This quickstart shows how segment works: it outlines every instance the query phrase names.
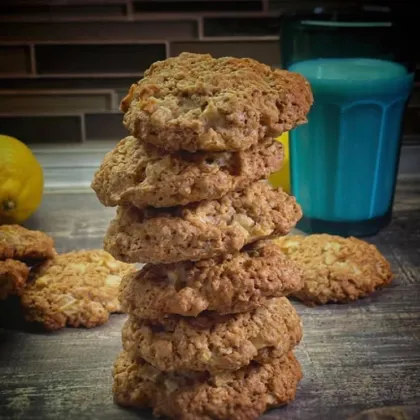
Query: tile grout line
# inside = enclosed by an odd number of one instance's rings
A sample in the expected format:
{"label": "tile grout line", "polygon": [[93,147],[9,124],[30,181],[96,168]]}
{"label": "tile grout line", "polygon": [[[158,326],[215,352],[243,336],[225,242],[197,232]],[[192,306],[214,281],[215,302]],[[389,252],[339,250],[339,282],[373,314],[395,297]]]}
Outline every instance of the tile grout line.
{"label": "tile grout line", "polygon": [[165,50],[166,58],[172,57],[171,56],[171,42],[167,40],[166,42],[165,40]]}
{"label": "tile grout line", "polygon": [[113,88],[83,89],[67,89],[63,88],[59,89],[52,89],[44,88],[42,89],[0,89],[0,96],[26,95],[30,96],[45,95],[53,96],[57,96],[65,94],[70,96],[84,94],[88,95],[97,94],[109,94],[115,91]]}
{"label": "tile grout line", "polygon": [[199,41],[204,39],[204,17],[202,16],[200,16],[197,21],[198,25],[198,39]]}
{"label": "tile grout line", "polygon": [[127,7],[127,13],[131,7],[131,17],[128,12],[126,15],[114,15],[100,14],[88,16],[60,16],[62,15],[53,16],[52,20],[50,15],[30,16],[27,15],[15,16],[8,15],[3,17],[5,23],[45,23],[81,22],[124,22],[128,20],[137,22],[154,20],[159,21],[193,20],[199,17],[214,18],[251,18],[278,17],[282,11],[269,10],[265,11],[214,11],[180,12],[135,12],[131,2],[125,4]]}
{"label": "tile grout line", "polygon": [[269,0],[262,0],[262,8],[263,12],[268,12],[269,10]]}
{"label": "tile grout line", "polygon": [[86,126],[85,113],[83,113],[79,115],[80,121],[81,139],[82,144],[83,143],[86,143],[87,139],[86,130]]}
{"label": "tile grout line", "polygon": [[38,80],[50,78],[56,79],[71,78],[112,78],[110,79],[116,78],[139,77],[143,77],[143,72],[131,72],[127,73],[125,72],[115,73],[116,72],[108,73],[102,73],[98,72],[92,73],[74,73],[63,73],[25,74],[8,73],[0,74],[0,79],[40,79]]}
{"label": "tile grout line", "polygon": [[91,46],[102,45],[127,45],[125,44],[134,45],[158,45],[162,44],[167,40],[158,38],[150,39],[146,39],[129,38],[125,39],[88,39],[84,40],[80,39],[72,40],[40,40],[36,41],[20,40],[0,40],[0,46],[6,46],[4,47],[15,46],[28,47],[32,45],[35,46],[56,46],[54,45],[64,46],[68,45],[75,46],[80,46],[87,45]]}
{"label": "tile grout line", "polygon": [[35,46],[34,44],[30,44],[29,46],[30,62],[30,67],[31,75],[34,75],[34,77],[37,73],[36,59]]}
{"label": "tile grout line", "polygon": [[117,93],[115,89],[111,89],[110,93],[110,97],[111,101],[110,102],[111,106],[111,110],[116,110],[119,108],[118,105],[118,97]]}
{"label": "tile grout line", "polygon": [[125,5],[126,11],[126,16],[128,21],[133,21],[134,19],[134,11],[133,4],[131,0],[127,0]]}
{"label": "tile grout line", "polygon": [[[164,38],[142,39],[127,38],[125,39],[101,39],[95,40],[91,39],[63,40],[40,40],[36,41],[18,40],[11,41],[13,40],[4,41],[0,40],[0,47],[3,46],[7,47],[11,46],[22,47],[31,47],[35,48],[38,46],[91,46],[102,45],[106,46],[123,45],[149,46],[154,45],[162,45],[169,40]],[[203,35],[201,40],[219,42],[227,42],[231,41],[235,42],[272,41],[279,41],[279,35],[233,35],[211,36],[205,36]],[[191,39],[179,37],[172,37],[169,42],[199,42],[201,39]],[[200,19],[196,19],[195,21],[200,25]]]}
{"label": "tile grout line", "polygon": [[199,40],[181,41],[176,42],[201,42],[199,41],[208,42],[222,43],[225,42],[250,42],[279,41],[280,37],[277,35],[271,35],[251,36],[247,35],[243,36],[239,36],[203,36],[203,38]]}

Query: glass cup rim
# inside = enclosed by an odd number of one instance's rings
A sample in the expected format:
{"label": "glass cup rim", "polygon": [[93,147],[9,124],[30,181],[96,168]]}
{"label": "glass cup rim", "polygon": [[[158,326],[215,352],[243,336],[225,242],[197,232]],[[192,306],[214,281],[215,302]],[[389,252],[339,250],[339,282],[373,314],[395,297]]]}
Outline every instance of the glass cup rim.
{"label": "glass cup rim", "polygon": [[384,27],[390,27],[394,25],[394,20],[391,12],[391,8],[386,6],[364,6],[366,5],[357,6],[353,6],[319,7],[298,9],[291,11],[287,11],[282,15],[281,20],[284,20],[310,26],[329,27],[334,27],[334,23],[338,27],[344,27],[346,23],[348,28],[352,25],[361,28],[356,25],[362,23],[365,28],[376,27],[380,25]]}

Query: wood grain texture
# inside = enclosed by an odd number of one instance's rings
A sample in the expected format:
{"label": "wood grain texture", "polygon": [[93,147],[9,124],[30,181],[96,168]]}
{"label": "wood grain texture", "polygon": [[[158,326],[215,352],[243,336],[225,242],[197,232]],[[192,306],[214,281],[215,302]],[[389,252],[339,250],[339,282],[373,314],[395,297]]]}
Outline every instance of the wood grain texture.
{"label": "wood grain texture", "polygon": [[[304,338],[296,353],[303,367],[304,378],[300,384],[296,401],[290,406],[269,412],[261,418],[268,420],[304,420],[345,419],[363,409],[387,405],[404,404],[420,404],[420,182],[413,180],[399,182],[393,223],[377,236],[368,240],[376,244],[390,261],[396,277],[391,286],[363,300],[348,305],[331,305],[310,309],[297,302],[293,302],[302,317],[304,328]],[[125,315],[113,315],[109,323],[96,329],[68,329],[52,334],[38,333],[21,326],[14,329],[10,327],[13,311],[3,309],[0,333],[0,419],[107,419],[152,419],[149,411],[136,412],[125,410],[113,404],[111,390],[111,366],[121,347],[120,334]],[[47,194],[37,215],[29,221],[28,226],[44,230],[55,238],[57,250],[63,252],[75,249],[101,247],[105,230],[115,210],[103,208],[92,194]]]}

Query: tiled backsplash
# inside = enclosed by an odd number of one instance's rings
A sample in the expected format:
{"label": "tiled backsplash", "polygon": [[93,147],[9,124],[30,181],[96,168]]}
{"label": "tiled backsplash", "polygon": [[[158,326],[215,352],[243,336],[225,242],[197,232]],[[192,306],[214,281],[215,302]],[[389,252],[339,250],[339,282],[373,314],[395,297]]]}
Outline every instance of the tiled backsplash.
{"label": "tiled backsplash", "polygon": [[[0,27],[0,132],[15,136],[28,143],[74,143],[97,140],[117,140],[126,134],[118,107],[130,84],[141,78],[143,71],[153,62],[185,51],[210,53],[215,56],[233,55],[251,57],[271,65],[280,66],[279,17],[284,10],[304,4],[315,4],[310,1],[264,0],[178,0],[174,1],[146,0],[3,0],[0,5],[2,20]],[[407,114],[405,128],[405,141],[415,141],[420,135],[420,94],[415,90]]]}

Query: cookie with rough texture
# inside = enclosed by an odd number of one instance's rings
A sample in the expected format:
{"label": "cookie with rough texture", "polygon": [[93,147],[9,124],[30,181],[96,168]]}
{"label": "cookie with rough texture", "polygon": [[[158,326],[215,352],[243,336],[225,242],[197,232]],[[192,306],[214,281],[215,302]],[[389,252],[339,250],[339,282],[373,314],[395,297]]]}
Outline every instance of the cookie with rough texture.
{"label": "cookie with rough texture", "polygon": [[248,364],[253,360],[264,362],[274,357],[281,357],[289,352],[300,342],[302,335],[301,322],[296,310],[286,297],[269,299],[260,307],[250,312],[223,316],[214,312],[202,314],[196,318],[176,316],[154,321],[137,319],[130,317],[125,324],[122,333],[122,339],[124,350],[133,358],[142,358],[155,367],[163,371],[187,370],[215,372],[225,370],[236,370]]}
{"label": "cookie with rough texture", "polygon": [[81,250],[59,255],[36,268],[32,281],[27,285],[21,298],[21,303],[27,320],[42,323],[47,330],[56,330],[67,326],[78,327],[83,326],[88,328],[103,324],[109,319],[109,313],[121,312],[120,304],[118,300],[118,290],[121,278],[125,275],[135,271],[135,267],[115,260],[112,256],[102,250]]}
{"label": "cookie with rough texture", "polygon": [[265,181],[258,181],[244,190],[227,194],[218,200],[206,200],[188,205],[171,208],[158,209],[150,207],[141,210],[130,206],[118,208],[117,217],[111,222],[104,240],[104,248],[119,260],[127,262],[160,263],[171,263],[189,260],[194,261],[239,251],[244,245],[269,236],[287,234],[295,225],[302,215],[300,206],[296,202],[295,198],[278,189],[274,189]]}
{"label": "cookie with rough texture", "polygon": [[366,242],[352,237],[348,238],[325,234],[316,234],[307,236],[289,236],[276,239],[275,243],[279,245],[282,251],[302,268],[303,272],[304,285],[302,289],[293,294],[308,305],[323,304],[330,302],[343,302],[352,301],[372,293],[378,288],[391,282],[393,276],[389,262],[381,254],[375,246]]}
{"label": "cookie with rough texture", "polygon": [[130,205],[141,208],[148,206],[157,207],[167,207],[186,204],[207,199],[218,199],[229,192],[245,188],[253,182],[266,177],[280,168],[283,158],[283,149],[281,143],[271,138],[263,140],[246,151],[210,153],[199,153],[179,152],[171,155],[134,137],[127,137],[119,142],[117,146],[106,155],[92,182],[92,186],[102,204],[107,206]]}
{"label": "cookie with rough texture", "polygon": [[14,259],[27,261],[32,260],[39,260],[54,257],[55,253],[53,239],[43,232],[30,230],[16,224],[14,225],[0,225],[0,260],[10,259]]}
{"label": "cookie with rough texture", "polygon": [[188,261],[174,264],[146,265],[140,270],[123,278],[120,288],[120,299],[123,311],[141,319],[160,319],[172,314],[187,316],[196,316],[205,310],[214,311],[222,315],[250,311],[264,304],[268,298],[285,296],[300,289],[303,285],[300,269],[273,244],[262,244],[250,248],[243,252],[195,262]]}
{"label": "cookie with rough texture", "polygon": [[160,147],[168,151],[185,150],[192,152],[199,150],[213,151],[244,150],[255,144],[263,137],[275,137],[307,121],[306,116],[313,101],[310,85],[304,77],[299,74],[273,68],[248,58],[225,57],[216,59],[207,54],[184,53],[178,56],[154,63],[145,73],[144,78],[137,83],[132,85],[127,95],[121,102],[121,109],[124,113],[124,124],[133,136]]}
{"label": "cookie with rough texture", "polygon": [[6,259],[5,261],[0,261],[0,300],[3,300],[12,295],[21,295],[26,284],[29,274],[29,268],[22,262],[10,259]]}
{"label": "cookie with rough texture", "polygon": [[302,372],[298,361],[292,353],[283,358],[274,358],[264,364],[253,363],[237,371],[229,371],[213,374],[206,372],[194,372],[188,371],[172,373],[162,372],[140,359],[133,362],[124,351],[115,362],[113,373],[113,392],[115,402],[121,405],[142,408],[148,407],[152,408],[155,415],[163,415],[179,420],[255,420],[267,409],[286,404],[294,400],[297,386],[302,377]]}

